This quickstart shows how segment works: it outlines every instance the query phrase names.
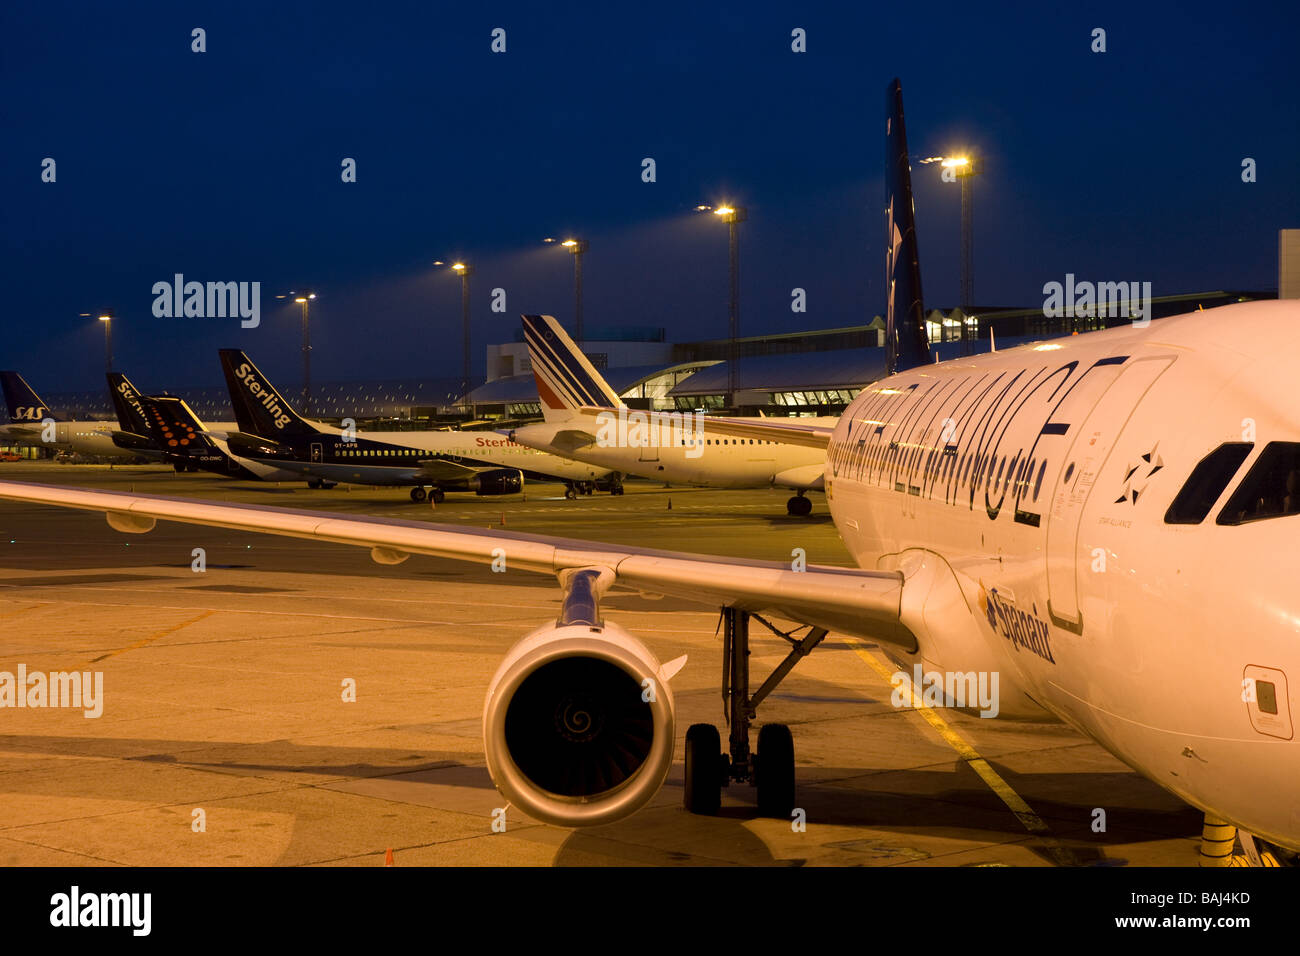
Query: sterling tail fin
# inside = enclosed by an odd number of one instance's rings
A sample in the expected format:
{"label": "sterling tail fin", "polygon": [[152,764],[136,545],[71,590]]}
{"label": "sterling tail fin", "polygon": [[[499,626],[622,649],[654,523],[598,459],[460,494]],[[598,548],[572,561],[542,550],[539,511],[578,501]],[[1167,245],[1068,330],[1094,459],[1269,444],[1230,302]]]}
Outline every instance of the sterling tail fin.
{"label": "sterling tail fin", "polygon": [[547,315],[522,315],[523,328],[545,420],[549,422],[568,421],[579,407],[617,408],[625,404],[576,345],[554,317]]}
{"label": "sterling tail fin", "polygon": [[896,77],[887,90],[886,131],[886,286],[887,296],[886,325],[887,375],[933,362],[925,326],[913,197],[900,82]]}
{"label": "sterling tail fin", "polygon": [[0,386],[3,390],[10,421],[15,423],[28,422],[40,422],[45,419],[63,421],[63,417],[53,414],[20,374],[15,371],[0,371]]}
{"label": "sterling tail fin", "polygon": [[288,441],[294,438],[321,433],[320,429],[300,417],[286,400],[257,368],[241,349],[221,349],[220,356],[239,431],[277,441]]}
{"label": "sterling tail fin", "polygon": [[122,372],[108,372],[107,379],[109,390],[121,430],[133,434],[145,436],[151,434],[140,399],[140,393]]}

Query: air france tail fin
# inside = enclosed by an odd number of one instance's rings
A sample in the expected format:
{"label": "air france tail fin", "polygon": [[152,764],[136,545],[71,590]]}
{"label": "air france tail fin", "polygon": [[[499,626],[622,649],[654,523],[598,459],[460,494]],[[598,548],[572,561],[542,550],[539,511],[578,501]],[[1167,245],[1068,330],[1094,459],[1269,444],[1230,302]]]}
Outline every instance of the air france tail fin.
{"label": "air france tail fin", "polygon": [[888,87],[886,118],[886,171],[885,175],[887,231],[886,244],[886,373],[891,374],[933,362],[925,326],[913,197],[900,82],[897,78]]}
{"label": "air france tail fin", "polygon": [[150,431],[140,399],[140,393],[122,372],[108,372],[107,379],[109,390],[121,430],[132,434],[149,435]]}
{"label": "air france tail fin", "polygon": [[138,396],[147,432],[153,439],[156,445],[166,453],[175,455],[204,454],[213,446],[202,423],[182,399],[171,396]]}
{"label": "air france tail fin", "polygon": [[221,349],[220,356],[239,431],[278,441],[289,441],[297,437],[320,434],[321,430],[298,415],[288,402],[240,349]]}
{"label": "air france tail fin", "polygon": [[59,416],[53,414],[20,374],[15,371],[0,371],[0,386],[3,390],[10,421],[15,423],[26,422],[40,422],[46,419],[61,421],[66,420]]}
{"label": "air france tail fin", "polygon": [[545,420],[549,422],[561,422],[571,419],[579,407],[619,408],[625,405],[553,316],[545,315],[522,315],[524,334]]}

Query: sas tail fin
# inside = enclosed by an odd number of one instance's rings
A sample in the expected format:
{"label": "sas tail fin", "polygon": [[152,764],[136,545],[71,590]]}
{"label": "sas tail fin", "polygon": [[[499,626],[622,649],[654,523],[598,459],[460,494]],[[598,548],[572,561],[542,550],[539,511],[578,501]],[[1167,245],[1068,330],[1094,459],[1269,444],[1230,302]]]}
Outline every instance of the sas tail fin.
{"label": "sas tail fin", "polygon": [[887,293],[886,328],[886,373],[891,374],[933,362],[925,326],[913,197],[900,82],[897,78],[888,87],[886,118],[886,171],[885,175],[887,231],[886,287]]}
{"label": "sas tail fin", "polygon": [[561,422],[573,418],[577,409],[584,407],[613,408],[623,407],[624,403],[573,341],[554,317],[547,315],[522,315],[523,328],[545,420],[549,422]]}
{"label": "sas tail fin", "polygon": [[277,441],[287,441],[297,437],[320,434],[322,430],[299,416],[289,403],[257,368],[241,349],[221,349],[220,356],[239,431]]}
{"label": "sas tail fin", "polygon": [[15,423],[24,422],[39,422],[49,418],[58,421],[66,420],[59,416],[53,414],[20,374],[15,371],[0,371],[0,387],[3,391],[10,421]]}

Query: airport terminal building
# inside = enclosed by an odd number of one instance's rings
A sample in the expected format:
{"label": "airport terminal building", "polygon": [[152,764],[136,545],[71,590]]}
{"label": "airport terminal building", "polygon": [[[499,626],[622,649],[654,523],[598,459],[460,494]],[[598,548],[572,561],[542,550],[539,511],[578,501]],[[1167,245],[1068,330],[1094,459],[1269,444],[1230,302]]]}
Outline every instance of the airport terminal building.
{"label": "airport terminal building", "polygon": [[[884,320],[879,315],[864,325],[737,338],[736,414],[778,416],[840,414],[860,389],[885,375]],[[312,395],[312,416],[332,422],[352,417],[362,429],[382,423],[385,428],[494,427],[504,420],[519,421],[542,417],[538,395],[521,330],[514,341],[488,346],[486,358],[487,380],[464,396],[457,395],[457,377],[315,384]],[[675,343],[668,341],[663,328],[594,329],[583,345],[583,351],[629,406],[643,409],[726,412],[728,338]],[[1128,318],[1050,318],[1039,308],[997,308],[930,310],[926,326],[934,349],[942,360],[1036,340],[1123,324]],[[1153,318],[1251,300],[1276,298],[1276,293],[1222,290],[1157,297],[1152,300]],[[105,389],[44,395],[49,407],[67,418],[111,420],[115,415]],[[225,386],[168,389],[186,400],[202,420],[229,421],[233,415]],[[283,391],[295,399],[301,388],[291,385]],[[158,383],[137,382],[147,390]]]}

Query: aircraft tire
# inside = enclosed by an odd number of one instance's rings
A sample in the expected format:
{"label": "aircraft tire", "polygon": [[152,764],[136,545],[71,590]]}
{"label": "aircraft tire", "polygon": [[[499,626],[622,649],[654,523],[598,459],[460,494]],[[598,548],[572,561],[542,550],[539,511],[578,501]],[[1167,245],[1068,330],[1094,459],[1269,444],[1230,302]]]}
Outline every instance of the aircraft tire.
{"label": "aircraft tire", "polygon": [[764,816],[788,819],[794,806],[795,776],[793,742],[791,732],[786,724],[767,724],[760,728],[755,759],[755,777],[759,813]]}
{"label": "aircraft tire", "polygon": [[719,810],[722,784],[720,735],[716,727],[710,724],[694,724],[689,727],[685,740],[685,772],[684,805],[689,812],[700,815],[715,815]]}

